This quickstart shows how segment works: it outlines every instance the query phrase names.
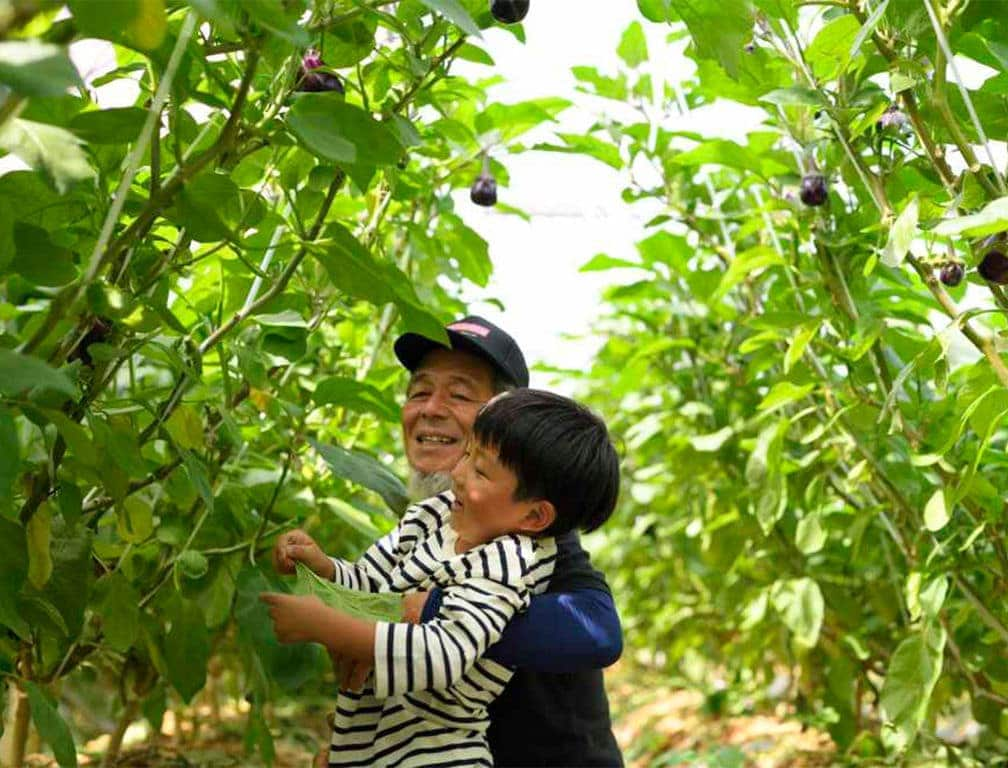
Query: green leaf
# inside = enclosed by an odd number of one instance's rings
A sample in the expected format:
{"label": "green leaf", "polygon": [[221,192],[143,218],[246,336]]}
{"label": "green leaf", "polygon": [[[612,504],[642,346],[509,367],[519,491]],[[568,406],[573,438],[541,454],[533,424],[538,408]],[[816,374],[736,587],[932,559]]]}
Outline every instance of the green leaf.
{"label": "green leaf", "polygon": [[918,197],[914,196],[900,214],[890,229],[888,239],[881,257],[882,263],[890,267],[897,267],[903,262],[911,244],[917,233],[919,213]]}
{"label": "green leaf", "polygon": [[[0,517],[9,512],[13,505],[13,490],[15,482],[20,473],[20,449],[16,423],[11,412],[0,406]],[[0,614],[0,621],[2,621],[2,614]]]}
{"label": "green leaf", "polygon": [[542,143],[535,145],[533,150],[576,154],[594,158],[615,169],[623,169],[623,163],[618,146],[592,136],[575,134],[558,133],[557,135],[564,141],[564,146]]}
{"label": "green leaf", "polygon": [[784,371],[786,375],[793,367],[802,357],[808,345],[817,334],[822,323],[817,322],[811,325],[807,325],[798,329],[788,346],[784,361]]}
{"label": "green leaf", "polygon": [[923,581],[923,574],[919,571],[913,571],[908,576],[905,590],[907,607],[911,621],[915,622],[922,618],[930,620],[937,620],[947,595],[949,580],[944,576],[939,576],[932,579],[925,585]]}
{"label": "green leaf", "polygon": [[747,0],[671,0],[670,5],[686,25],[690,32],[699,58],[715,59],[731,77],[738,77],[741,57],[745,55],[744,47],[752,37],[752,17]]}
{"label": "green leaf", "polygon": [[617,50],[619,56],[630,68],[635,68],[648,59],[647,41],[642,26],[639,22],[634,21],[625,30]]}
{"label": "green leaf", "polygon": [[489,105],[474,117],[474,125],[479,133],[486,134],[496,132],[499,141],[504,142],[511,141],[524,133],[545,123],[554,121],[558,115],[572,104],[568,100],[553,97],[548,97],[511,104],[495,103]]}
{"label": "green leaf", "polygon": [[15,92],[27,97],[50,97],[63,95],[67,89],[82,85],[79,74],[64,49],[59,46],[34,40],[0,41],[0,82]]}
{"label": "green leaf", "polygon": [[183,451],[183,464],[192,483],[202,498],[208,510],[213,514],[214,506],[214,496],[209,476],[204,462],[194,453],[187,451]]}
{"label": "green leaf", "polygon": [[723,275],[717,287],[714,297],[723,297],[733,288],[755,272],[776,266],[785,266],[786,263],[781,255],[774,249],[768,246],[755,246],[738,254]]}
{"label": "green leaf", "polygon": [[343,377],[329,377],[319,382],[313,394],[312,398],[316,405],[334,405],[346,407],[358,412],[369,412],[390,423],[399,423],[399,408],[387,395],[370,384]]}
{"label": "green leaf", "polygon": [[53,629],[72,638],[76,638],[82,629],[93,577],[92,553],[91,549],[92,537],[91,531],[66,525],[61,518],[55,517],[51,518],[50,552],[52,563],[52,573],[43,590],[36,589],[29,584],[25,584],[25,593],[43,612],[56,614],[49,620],[54,624]]}
{"label": "green leaf", "polygon": [[57,189],[63,194],[73,184],[84,179],[93,178],[95,174],[77,136],[62,128],[55,126],[16,118],[10,120],[0,128],[0,148],[17,156],[31,168],[45,171],[52,179]]}
{"label": "green leaf", "polygon": [[852,60],[860,51],[862,45],[869,35],[871,35],[883,17],[890,0],[883,0],[874,9],[859,30],[855,38],[847,55],[848,60]]}
{"label": "green leaf", "polygon": [[333,94],[301,94],[287,115],[287,124],[306,149],[319,156],[337,163],[384,166],[396,164],[404,151],[395,133],[360,107],[346,103],[341,96]]}
{"label": "green leaf", "polygon": [[311,40],[307,31],[300,26],[296,15],[298,7],[297,3],[285,4],[283,0],[241,0],[240,8],[246,11],[257,24],[285,42],[299,48],[308,46]]}
{"label": "green leaf", "polygon": [[25,682],[24,686],[28,696],[33,721],[41,737],[52,749],[57,762],[61,768],[69,767],[77,768],[77,755],[72,735],[68,726],[55,705],[41,687],[32,682]]}
{"label": "green leaf", "polygon": [[0,349],[0,393],[13,397],[19,396],[36,387],[73,396],[77,393],[73,384],[64,373],[52,368],[46,363],[37,358],[26,356],[10,350]]}
{"label": "green leaf", "polygon": [[1008,197],[1002,197],[986,205],[979,213],[945,220],[939,223],[933,230],[936,234],[945,235],[964,235],[972,237],[979,237],[998,233],[1008,228]]}
{"label": "green leaf", "polygon": [[190,406],[183,404],[178,406],[164,423],[165,428],[176,444],[185,449],[192,450],[198,450],[205,446],[205,439],[203,423],[198,413]]}
{"label": "green leaf", "polygon": [[207,666],[210,654],[210,640],[202,611],[197,604],[184,600],[180,600],[176,611],[171,620],[171,627],[165,640],[164,652],[168,680],[178,692],[185,703],[189,703],[195,694],[205,686]]}
{"label": "green leaf", "polygon": [[136,496],[128,496],[116,505],[117,517],[117,533],[123,540],[134,543],[140,543],[149,538],[153,531],[153,510],[149,504]]}
{"label": "green leaf", "polygon": [[813,41],[806,50],[805,56],[817,77],[824,80],[831,80],[845,72],[850,60],[849,56],[854,47],[854,43],[859,33],[861,26],[853,14],[843,14],[824,24]]}
{"label": "green leaf", "polygon": [[391,511],[398,515],[404,511],[409,503],[408,493],[402,482],[386,466],[370,455],[355,451],[348,451],[338,446],[322,444],[311,439],[312,445],[329,465],[335,475],[372,490],[379,494]]}
{"label": "green leaf", "polygon": [[637,0],[638,9],[644,17],[651,21],[658,23],[664,23],[670,21],[670,0]]}
{"label": "green leaf", "polygon": [[27,639],[30,631],[28,623],[18,608],[18,595],[27,577],[28,567],[28,559],[25,529],[18,523],[0,516],[0,625],[10,628],[21,638]]}
{"label": "green leaf", "polygon": [[128,144],[137,139],[147,118],[147,111],[138,107],[122,107],[92,110],[79,113],[70,120],[68,127],[77,137],[91,144]]}
{"label": "green leaf", "polygon": [[800,646],[811,649],[817,645],[823,620],[825,605],[821,590],[816,582],[808,577],[775,582],[771,598],[773,606]]}
{"label": "green leaf", "polygon": [[165,39],[168,29],[164,0],[69,0],[68,4],[74,15],[74,21],[79,31],[89,36],[102,38],[147,51],[152,51],[158,48]]}
{"label": "green leaf", "polygon": [[45,501],[36,511],[26,525],[26,539],[28,550],[28,581],[38,589],[42,590],[51,577],[53,569],[53,563],[50,549],[51,543],[51,531],[52,509],[49,503]]}
{"label": "green leaf", "polygon": [[641,268],[641,264],[627,260],[613,257],[606,254],[600,253],[595,256],[579,268],[579,272],[591,272],[625,268]]}
{"label": "green leaf", "polygon": [[782,439],[790,423],[786,420],[782,420],[765,427],[760,433],[746,466],[745,477],[750,486],[756,488],[762,486],[768,476],[777,472],[778,462],[780,455]]}
{"label": "green leaf", "polygon": [[935,532],[939,531],[946,526],[950,519],[949,511],[947,507],[944,489],[939,488],[932,495],[926,504],[923,515],[926,528],[930,531]]}
{"label": "green leaf", "polygon": [[478,38],[482,37],[478,26],[463,6],[456,0],[419,0],[427,7],[439,13],[465,32]]}
{"label": "green leaf", "polygon": [[805,397],[815,388],[815,384],[796,385],[788,381],[780,381],[773,386],[757,407],[757,411],[771,411],[794,402]]}
{"label": "green leaf", "polygon": [[45,410],[44,413],[47,419],[54,424],[70,451],[80,460],[90,466],[95,466],[98,462],[97,453],[89,435],[85,428],[59,411]]}
{"label": "green leaf", "polygon": [[797,524],[795,535],[795,546],[802,554],[810,555],[822,550],[827,538],[826,532],[822,525],[821,515],[817,512],[812,512],[804,516]]}
{"label": "green leaf", "polygon": [[179,196],[176,207],[172,212],[173,220],[186,228],[188,234],[200,242],[213,242],[230,239],[235,233],[235,229],[242,217],[242,205],[239,188],[228,176],[218,173],[204,173],[187,183]]}
{"label": "green leaf", "polygon": [[801,86],[792,86],[787,88],[775,89],[761,96],[760,100],[783,107],[790,106],[805,106],[819,108],[826,107],[827,103],[819,91]]}
{"label": "green leaf", "polygon": [[689,441],[694,450],[701,452],[706,452],[710,453],[717,452],[734,434],[734,430],[730,427],[725,427],[713,433],[702,435],[695,435],[690,437]]}
{"label": "green leaf", "polygon": [[121,571],[115,571],[104,578],[105,597],[101,605],[102,629],[105,640],[112,649],[124,653],[134,644],[139,636],[140,626],[139,622],[140,614],[140,595]]}
{"label": "green leaf", "polygon": [[14,227],[14,239],[16,252],[10,264],[12,270],[36,285],[48,287],[62,286],[76,279],[78,272],[73,262],[71,251],[54,244],[47,230],[17,221]]}
{"label": "green leaf", "polygon": [[926,715],[928,704],[942,670],[946,633],[942,624],[932,623],[901,641],[890,659],[880,698],[880,704],[885,720],[882,731],[882,741],[891,752],[903,752],[913,743]]}

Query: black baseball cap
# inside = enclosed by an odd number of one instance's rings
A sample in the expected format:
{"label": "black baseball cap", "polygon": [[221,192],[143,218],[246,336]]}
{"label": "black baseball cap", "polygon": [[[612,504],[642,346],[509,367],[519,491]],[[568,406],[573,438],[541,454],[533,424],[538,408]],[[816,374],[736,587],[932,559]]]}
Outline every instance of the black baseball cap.
{"label": "black baseball cap", "polygon": [[[479,316],[469,316],[445,326],[451,345],[451,349],[471,353],[487,361],[501,374],[515,386],[524,387],[529,386],[529,374],[523,354],[512,337],[494,324]],[[398,337],[394,344],[395,354],[404,367],[413,372],[429,352],[436,349],[448,349],[444,345],[419,334],[408,332]]]}

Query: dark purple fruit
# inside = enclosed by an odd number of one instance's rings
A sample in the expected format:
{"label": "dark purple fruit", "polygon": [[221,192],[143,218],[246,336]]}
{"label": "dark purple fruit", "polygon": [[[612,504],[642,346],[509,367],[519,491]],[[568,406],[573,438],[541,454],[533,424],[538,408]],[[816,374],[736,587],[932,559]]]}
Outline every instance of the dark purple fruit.
{"label": "dark purple fruit", "polygon": [[961,282],[964,276],[964,268],[962,264],[957,262],[950,262],[942,265],[939,274],[939,278],[942,283],[947,286],[952,287],[958,286]]}
{"label": "dark purple fruit", "polygon": [[314,50],[309,50],[303,56],[296,90],[304,92],[327,92],[334,91],[341,94],[345,93],[344,87],[339,77],[331,73],[315,71],[325,65],[319,53]]}
{"label": "dark purple fruit", "polygon": [[805,205],[815,207],[824,205],[828,198],[828,188],[826,180],[823,175],[816,173],[811,173],[804,176],[801,182],[800,193],[800,199]]}
{"label": "dark purple fruit", "polygon": [[1002,251],[993,249],[986,253],[978,266],[978,272],[987,281],[1001,285],[1008,284],[1008,257]]}
{"label": "dark purple fruit", "polygon": [[510,24],[517,23],[523,20],[527,14],[529,9],[529,0],[491,0],[490,9],[493,16],[497,21],[506,24]]}
{"label": "dark purple fruit", "polygon": [[483,174],[476,179],[471,188],[470,193],[470,197],[472,202],[480,206],[491,207],[495,205],[497,201],[497,187],[495,179],[491,175]]}

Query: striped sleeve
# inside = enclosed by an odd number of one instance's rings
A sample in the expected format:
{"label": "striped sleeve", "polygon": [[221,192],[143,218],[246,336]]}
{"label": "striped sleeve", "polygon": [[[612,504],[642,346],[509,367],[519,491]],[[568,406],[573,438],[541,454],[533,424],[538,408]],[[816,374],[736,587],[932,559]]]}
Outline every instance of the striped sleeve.
{"label": "striped sleeve", "polygon": [[470,551],[474,575],[461,583],[445,587],[440,611],[433,621],[421,625],[377,622],[374,648],[375,670],[375,696],[382,698],[422,690],[445,690],[469,671],[490,645],[495,643],[512,617],[528,606],[529,594],[525,582],[526,564],[532,549],[517,537],[504,537]]}
{"label": "striped sleeve", "polygon": [[444,503],[439,496],[408,508],[396,528],[370,546],[355,563],[337,558],[330,558],[335,565],[333,581],[347,588],[367,592],[386,591],[390,589],[392,572],[401,561],[413,548],[417,541],[421,540],[440,524],[438,514]]}

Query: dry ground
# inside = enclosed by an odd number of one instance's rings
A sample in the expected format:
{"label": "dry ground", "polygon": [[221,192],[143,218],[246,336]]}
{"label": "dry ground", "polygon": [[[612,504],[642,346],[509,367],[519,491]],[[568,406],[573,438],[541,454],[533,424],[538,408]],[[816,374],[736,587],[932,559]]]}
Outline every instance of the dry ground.
{"label": "dry ground", "polygon": [[[835,764],[831,742],[824,733],[802,727],[783,712],[715,717],[705,712],[703,696],[699,692],[669,687],[661,677],[620,664],[606,672],[614,720],[614,730],[626,758],[628,768],[671,768],[678,765],[696,768],[818,768]],[[211,715],[209,706],[197,706],[179,724],[169,711],[161,736],[153,744],[141,724],[135,724],[127,734],[124,751],[114,765],[124,768],[221,768],[264,765],[259,758],[246,756],[243,745],[246,706],[222,705],[218,722]],[[325,729],[324,715],[294,708],[276,709],[272,714],[277,768],[308,768],[314,745],[320,743]],[[79,765],[101,766],[107,736],[84,744]],[[30,755],[27,765],[55,768],[55,763],[42,755]]]}

